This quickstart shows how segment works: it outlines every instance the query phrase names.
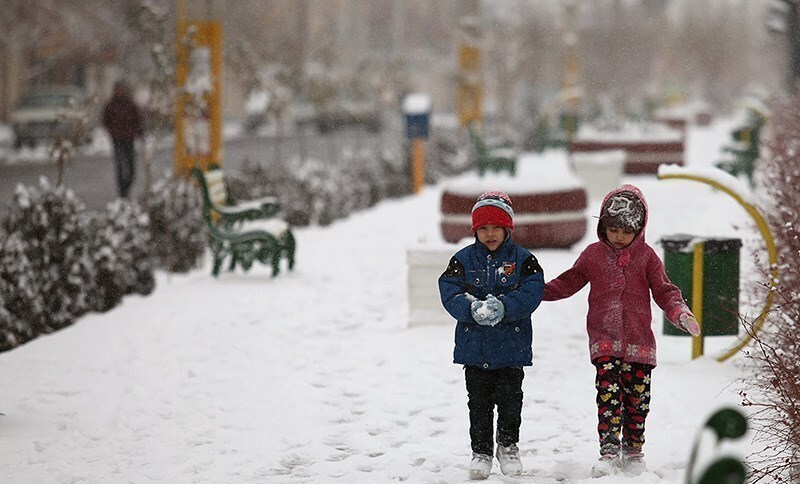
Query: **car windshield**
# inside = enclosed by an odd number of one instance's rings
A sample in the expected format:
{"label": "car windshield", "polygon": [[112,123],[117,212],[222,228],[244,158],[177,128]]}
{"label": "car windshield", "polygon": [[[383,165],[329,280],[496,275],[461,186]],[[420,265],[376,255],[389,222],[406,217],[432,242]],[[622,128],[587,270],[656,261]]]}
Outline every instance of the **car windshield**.
{"label": "car windshield", "polygon": [[79,104],[79,100],[75,95],[61,94],[38,94],[24,97],[19,106],[29,108],[54,107],[69,107],[76,106]]}

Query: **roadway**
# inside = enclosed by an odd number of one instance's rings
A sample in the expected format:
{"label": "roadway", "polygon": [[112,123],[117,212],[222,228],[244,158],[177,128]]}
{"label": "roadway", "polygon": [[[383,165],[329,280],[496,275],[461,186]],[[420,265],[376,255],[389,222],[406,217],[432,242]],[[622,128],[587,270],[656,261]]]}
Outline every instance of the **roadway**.
{"label": "roadway", "polygon": [[[245,135],[230,137],[224,141],[222,160],[226,168],[237,169],[247,160],[265,163],[289,163],[302,157],[324,160],[336,159],[345,150],[358,151],[367,147],[377,154],[383,149],[399,150],[402,133],[395,129],[389,129],[379,133],[373,133],[360,129],[347,129],[324,134],[310,130],[285,136],[265,135]],[[85,153],[78,150],[73,161],[66,166],[63,181],[90,210],[102,209],[108,203],[117,197],[113,159],[109,153]],[[5,217],[13,200],[14,189],[19,185],[38,185],[40,177],[45,177],[51,184],[55,184],[58,177],[58,168],[54,162],[43,160],[19,161],[12,164],[0,162],[0,219]],[[152,167],[153,178],[159,177],[172,169],[173,150],[171,144],[167,143],[154,153]],[[141,150],[137,147],[138,154],[136,179],[132,191],[134,197],[138,197],[145,189],[143,157]]]}

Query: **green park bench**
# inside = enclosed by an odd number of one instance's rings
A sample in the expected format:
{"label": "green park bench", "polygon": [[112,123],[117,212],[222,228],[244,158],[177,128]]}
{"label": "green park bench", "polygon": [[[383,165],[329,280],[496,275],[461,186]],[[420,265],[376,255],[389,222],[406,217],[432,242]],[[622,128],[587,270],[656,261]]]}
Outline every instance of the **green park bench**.
{"label": "green park bench", "polygon": [[203,216],[209,231],[209,243],[213,258],[212,274],[216,277],[224,261],[230,257],[229,270],[233,271],[238,264],[247,272],[255,261],[272,266],[272,276],[279,274],[281,259],[287,259],[289,270],[293,269],[296,244],[290,225],[279,216],[281,207],[276,198],[268,197],[256,200],[236,201],[229,196],[222,168],[213,168],[205,172],[193,167],[192,174],[196,179],[201,190],[203,205]]}
{"label": "green park bench", "polygon": [[473,125],[471,123],[468,127],[470,137],[475,147],[477,166],[480,176],[483,176],[487,170],[498,173],[502,171],[507,171],[510,175],[514,176],[516,171],[517,153],[515,149],[508,145],[497,145],[491,146],[486,143]]}
{"label": "green park bench", "polygon": [[759,155],[760,132],[764,124],[764,118],[759,114],[751,114],[748,118],[748,122],[731,132],[732,142],[722,147],[722,151],[728,155],[725,159],[718,161],[715,166],[735,176],[743,173],[751,183],[755,164],[758,159]]}

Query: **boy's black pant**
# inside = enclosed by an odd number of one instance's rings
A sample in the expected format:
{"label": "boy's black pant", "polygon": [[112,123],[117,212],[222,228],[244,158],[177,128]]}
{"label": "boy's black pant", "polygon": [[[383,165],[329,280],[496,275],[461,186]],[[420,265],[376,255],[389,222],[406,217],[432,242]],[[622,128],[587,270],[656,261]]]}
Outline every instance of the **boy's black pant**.
{"label": "boy's black pant", "polygon": [[473,366],[465,366],[465,374],[470,422],[470,434],[472,451],[481,454],[492,455],[494,448],[493,429],[495,404],[497,408],[497,443],[504,446],[518,443],[523,399],[522,382],[525,374],[521,367],[512,367],[493,370],[487,370]]}
{"label": "boy's black pant", "polygon": [[[649,412],[650,396],[650,380],[653,366],[640,363],[629,363],[619,358],[609,357],[600,357],[592,361],[596,369],[596,379],[595,384],[597,392],[596,402],[598,409],[598,431],[601,450],[601,454],[617,454],[621,449],[627,453],[640,453],[645,440],[644,435],[646,418]],[[620,443],[620,433],[623,439]]]}

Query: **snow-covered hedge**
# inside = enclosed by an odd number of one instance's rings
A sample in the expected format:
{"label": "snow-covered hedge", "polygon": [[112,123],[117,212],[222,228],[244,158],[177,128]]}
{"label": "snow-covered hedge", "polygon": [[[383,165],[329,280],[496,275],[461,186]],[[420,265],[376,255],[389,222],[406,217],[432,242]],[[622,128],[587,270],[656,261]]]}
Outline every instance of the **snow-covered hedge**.
{"label": "snow-covered hedge", "polygon": [[91,295],[91,309],[98,311],[108,311],[119,303],[124,295],[134,293],[145,295],[151,293],[155,286],[154,271],[155,260],[151,252],[152,245],[148,217],[138,205],[119,199],[109,204],[106,210],[92,219],[92,227],[91,256],[97,275],[97,289]]}
{"label": "snow-covered hedge", "polygon": [[800,167],[800,98],[782,99],[774,105],[766,144],[768,156],[757,168],[755,177],[771,229],[774,235],[779,261],[779,283],[773,308],[760,332],[755,335],[755,344],[747,352],[750,363],[751,375],[747,381],[748,389],[741,392],[745,405],[754,409],[750,419],[755,428],[757,440],[764,444],[764,449],[747,460],[752,470],[750,482],[800,482],[800,376],[800,332],[797,327],[800,320]]}
{"label": "snow-covered hedge", "polygon": [[186,272],[198,266],[207,246],[208,233],[202,217],[201,201],[193,183],[187,179],[173,177],[166,173],[151,189],[146,205],[149,222],[152,254],[156,259],[157,266],[173,272]]}
{"label": "snow-covered hedge", "polygon": [[91,309],[90,293],[96,284],[97,273],[91,257],[91,221],[83,205],[70,190],[60,186],[52,188],[43,177],[38,187],[18,186],[8,217],[4,221],[3,226],[6,236],[0,250],[3,264],[0,268],[0,277],[10,286],[9,293],[4,295],[4,306],[14,316],[28,325],[32,335],[50,332],[70,324],[74,318]]}
{"label": "snow-covered hedge", "polygon": [[158,267],[184,272],[197,266],[206,249],[206,234],[196,190],[189,182],[165,177],[151,189],[147,213],[136,203],[120,200],[110,203],[103,212],[89,212],[71,191],[61,186],[53,187],[43,178],[38,186],[19,186],[0,233],[0,351],[8,350],[40,335],[63,328],[88,311],[105,311],[113,309],[127,293],[149,294],[155,287],[154,270]]}
{"label": "snow-covered hedge", "polygon": [[[315,225],[327,225],[354,212],[368,208],[382,200],[409,194],[411,187],[410,152],[395,153],[390,150],[379,151],[366,147],[358,150],[346,149],[339,153],[336,161],[329,160],[289,158],[283,163],[266,165],[246,160],[242,164],[242,169],[226,171],[228,187],[234,199],[252,199],[269,195],[278,197],[289,223],[296,226]],[[457,130],[439,130],[427,141],[426,156],[426,182],[433,183],[445,177],[460,173],[474,167],[474,161],[469,158],[469,140]]]}

